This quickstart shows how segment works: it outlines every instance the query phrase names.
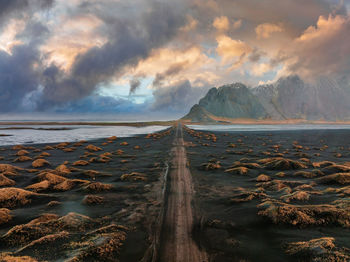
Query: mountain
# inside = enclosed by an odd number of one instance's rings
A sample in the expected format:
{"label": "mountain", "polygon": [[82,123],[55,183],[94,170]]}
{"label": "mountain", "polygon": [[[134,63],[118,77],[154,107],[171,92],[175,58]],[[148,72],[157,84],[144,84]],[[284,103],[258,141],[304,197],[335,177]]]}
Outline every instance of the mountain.
{"label": "mountain", "polygon": [[216,121],[215,118],[229,118],[272,119],[276,120],[291,119],[322,120],[334,121],[337,120],[350,120],[350,95],[349,86],[341,85],[337,82],[326,78],[320,79],[316,82],[312,84],[306,83],[296,75],[281,78],[273,84],[267,85],[263,85],[253,88],[249,88],[240,83],[210,89],[206,95],[191,110],[183,119],[190,120],[196,122],[209,122]]}
{"label": "mountain", "polygon": [[[266,111],[255,95],[244,85],[240,83],[236,83],[231,85],[227,85],[217,88],[211,88],[206,95],[199,102],[199,104],[192,107],[190,113],[185,116],[184,119],[189,119],[193,121],[202,118],[204,113],[205,115],[206,121],[214,119],[209,115],[226,118],[254,118],[258,119],[267,117]],[[200,113],[200,115],[195,115],[196,111]]]}
{"label": "mountain", "polygon": [[192,121],[195,122],[215,122],[214,117],[215,119],[215,116],[211,114],[205,109],[199,105],[197,104],[193,106],[190,111],[183,119],[187,119]]}

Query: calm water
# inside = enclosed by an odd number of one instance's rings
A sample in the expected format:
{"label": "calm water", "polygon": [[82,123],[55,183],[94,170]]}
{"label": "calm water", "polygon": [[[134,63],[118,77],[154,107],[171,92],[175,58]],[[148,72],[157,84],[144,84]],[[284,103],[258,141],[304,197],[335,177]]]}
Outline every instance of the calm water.
{"label": "calm water", "polygon": [[[36,126],[24,125],[22,126],[14,126],[17,127],[44,128],[69,128],[69,130],[44,130],[20,129],[0,130],[0,134],[5,134],[11,136],[0,136],[0,146],[7,145],[23,144],[42,143],[54,143],[66,141],[69,142],[83,140],[89,140],[108,137],[111,136],[124,137],[128,137],[141,134],[146,134],[163,130],[169,127],[165,126],[152,126],[140,127],[118,126],[63,126],[65,125],[56,126],[34,125]],[[0,126],[2,128],[7,128],[11,126]]]}
{"label": "calm water", "polygon": [[350,125],[340,125],[318,124],[320,125],[312,124],[314,125],[306,124],[298,124],[296,125],[188,125],[189,128],[197,130],[216,131],[232,132],[235,131],[281,131],[286,130],[284,131],[297,130],[322,130],[327,129],[325,130],[338,129],[350,129]]}

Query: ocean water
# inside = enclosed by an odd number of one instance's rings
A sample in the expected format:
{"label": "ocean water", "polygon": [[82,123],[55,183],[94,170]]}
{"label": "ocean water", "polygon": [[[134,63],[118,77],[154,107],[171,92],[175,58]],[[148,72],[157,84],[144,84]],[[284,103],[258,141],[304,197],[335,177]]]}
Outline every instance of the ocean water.
{"label": "ocean water", "polygon": [[[22,128],[26,127],[36,129],[6,129],[0,130],[0,135],[6,134],[10,136],[0,136],[0,146],[8,145],[25,144],[47,143],[72,142],[82,140],[90,140],[112,136],[123,137],[129,137],[141,134],[146,134],[160,131],[169,127],[167,126],[151,126],[141,127],[119,126],[86,126],[54,125],[47,126],[43,125],[16,125],[15,128]],[[66,128],[69,130],[36,130],[39,128]],[[11,126],[0,126],[0,128],[11,128]]]}
{"label": "ocean water", "polygon": [[282,131],[305,130],[329,130],[350,129],[350,125],[323,124],[293,124],[295,125],[290,124],[286,125],[187,125],[189,128],[197,130],[214,131],[232,132],[239,131],[237,132],[248,131]]}

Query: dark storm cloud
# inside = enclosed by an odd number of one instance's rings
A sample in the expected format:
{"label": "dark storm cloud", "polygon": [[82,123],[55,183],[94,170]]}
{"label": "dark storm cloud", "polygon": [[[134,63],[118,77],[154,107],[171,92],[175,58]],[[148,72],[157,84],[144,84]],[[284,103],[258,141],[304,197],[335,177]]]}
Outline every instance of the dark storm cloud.
{"label": "dark storm cloud", "polygon": [[134,94],[136,92],[137,88],[139,88],[141,84],[140,80],[136,78],[134,78],[130,80],[129,83],[130,86],[129,95]]}
{"label": "dark storm cloud", "polygon": [[1,0],[0,3],[0,26],[7,19],[24,16],[26,15],[29,16],[34,12],[35,12],[39,9],[48,9],[53,6],[54,2],[54,0]]}
{"label": "dark storm cloud", "polygon": [[[182,48],[193,45],[216,47],[215,36],[216,32],[212,25],[213,20],[219,16],[227,16],[231,25],[226,34],[233,39],[252,43],[256,40],[255,27],[261,23],[282,23],[293,39],[302,34],[306,28],[317,23],[320,15],[328,16],[328,14],[348,16],[343,2],[334,0],[286,0],[282,1],[268,0],[195,0],[163,1],[144,0],[125,1],[103,0],[104,1],[83,0],[74,5],[64,1],[56,3],[52,0],[0,0],[0,29],[14,19],[23,19],[27,25],[24,31],[17,34],[15,39],[24,42],[11,50],[12,54],[0,51],[0,111],[21,111],[23,101],[30,98],[33,102],[31,107],[38,110],[48,110],[61,108],[67,111],[101,110],[136,110],[137,106],[126,100],[103,97],[96,95],[97,88],[116,79],[137,64],[141,60],[148,58],[151,53],[175,40],[173,45]],[[290,71],[296,73],[307,68],[314,69],[310,74],[316,73],[323,74],[331,69],[334,73],[349,74],[349,21],[345,19],[337,31],[332,35],[323,34],[320,42],[309,42],[301,46],[292,44],[287,53],[271,60],[275,65],[285,63],[290,58],[297,58],[295,64],[288,64]],[[55,31],[54,26],[61,24],[57,22],[62,16],[67,20],[89,14],[97,18],[101,23],[96,30],[106,41],[100,46],[89,47],[78,55],[69,70],[63,70],[60,65],[43,63],[47,55],[40,49]],[[154,104],[151,109],[159,110],[185,111],[205,93],[206,88],[193,87],[189,81],[181,81],[169,86],[164,86],[165,80],[181,79],[180,75],[189,67],[186,61],[169,66],[154,76]],[[188,21],[188,15],[198,22],[187,38],[180,35],[187,30],[180,30]],[[253,51],[248,58],[250,62],[257,63],[268,55],[253,46]],[[46,15],[37,13],[60,4],[58,13]],[[130,81],[130,95],[140,86],[139,78]],[[232,23],[242,18],[242,28],[234,29]],[[50,23],[47,27],[37,21],[38,16]]]}
{"label": "dark storm cloud", "polygon": [[26,94],[31,92],[37,89],[39,82],[39,75],[33,66],[38,60],[39,54],[35,47],[28,45],[20,45],[12,49],[12,55],[0,50],[0,112],[21,111],[22,101]]}
{"label": "dark storm cloud", "polygon": [[252,62],[257,62],[265,55],[266,55],[265,53],[260,50],[259,50],[255,48],[248,57],[249,61]]}
{"label": "dark storm cloud", "polygon": [[44,73],[44,96],[45,98],[40,106],[44,108],[58,103],[62,103],[73,100],[77,100],[83,97],[88,96],[96,89],[99,84],[107,82],[113,77],[117,77],[124,67],[135,65],[139,60],[147,57],[152,50],[161,46],[174,37],[178,29],[183,25],[185,20],[183,12],[175,12],[180,10],[172,8],[171,4],[159,2],[152,5],[139,17],[130,17],[126,18],[112,17],[105,17],[108,28],[108,40],[102,47],[94,47],[90,49],[84,54],[78,55],[72,67],[70,74],[66,75],[53,65],[49,73]]}
{"label": "dark storm cloud", "polygon": [[154,98],[154,102],[151,107],[152,110],[165,110],[167,111],[184,113],[188,111],[192,105],[198,102],[199,98],[201,98],[207,91],[210,87],[193,87],[188,80],[184,80],[176,83],[172,85],[160,87],[153,92]]}
{"label": "dark storm cloud", "polygon": [[157,73],[153,83],[154,86],[158,86],[161,85],[163,80],[166,80],[166,78],[177,74],[184,69],[184,68],[188,63],[189,62],[186,61],[182,62],[176,63],[170,66],[165,72],[161,73]]}
{"label": "dark storm cloud", "polygon": [[23,39],[24,44],[15,46],[11,49],[11,54],[4,51],[0,51],[0,111],[4,112],[15,111],[23,111],[23,106],[24,98],[37,90],[41,82],[41,55],[39,49],[40,44],[44,41],[48,33],[48,30],[45,26],[38,22],[33,21],[29,21],[24,30],[18,37],[19,39]]}
{"label": "dark storm cloud", "polygon": [[105,96],[95,95],[90,95],[92,96],[85,97],[77,101],[69,102],[57,108],[53,108],[54,111],[58,113],[68,113],[72,112],[85,113],[121,113],[125,112],[130,113],[136,113],[144,111],[144,105],[136,104],[126,99],[121,98],[117,98]]}

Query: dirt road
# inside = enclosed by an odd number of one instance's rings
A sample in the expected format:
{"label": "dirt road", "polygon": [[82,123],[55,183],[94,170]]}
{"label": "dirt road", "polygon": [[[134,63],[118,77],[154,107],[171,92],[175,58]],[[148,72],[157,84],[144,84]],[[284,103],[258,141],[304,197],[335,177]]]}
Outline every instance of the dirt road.
{"label": "dirt road", "polygon": [[193,219],[193,214],[191,202],[192,201],[193,189],[191,175],[186,163],[187,163],[186,152],[184,144],[182,127],[179,123],[176,130],[176,135],[173,146],[172,152],[173,160],[171,169],[169,175],[169,188],[165,213],[165,218],[161,238],[162,241],[160,253],[160,262],[203,262],[207,261],[206,253],[198,248],[192,237]]}

